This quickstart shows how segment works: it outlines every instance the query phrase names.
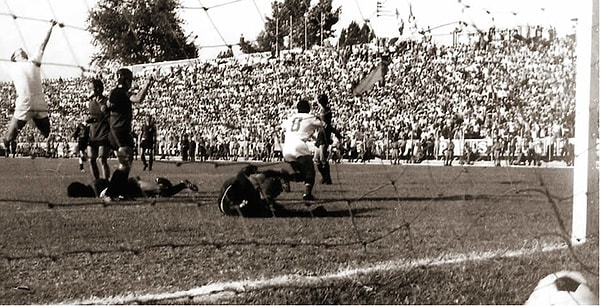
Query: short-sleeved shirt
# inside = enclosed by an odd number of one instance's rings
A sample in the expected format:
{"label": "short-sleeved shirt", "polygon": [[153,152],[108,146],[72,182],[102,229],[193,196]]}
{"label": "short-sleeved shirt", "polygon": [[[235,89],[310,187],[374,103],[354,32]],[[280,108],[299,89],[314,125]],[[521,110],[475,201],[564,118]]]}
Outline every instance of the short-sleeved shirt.
{"label": "short-sleeved shirt", "polygon": [[80,151],[85,150],[88,144],[89,140],[89,126],[83,123],[79,123],[76,128],[73,134],[73,138],[77,140],[78,146]]}
{"label": "short-sleeved shirt", "polygon": [[109,137],[110,143],[113,147],[134,147],[134,141],[132,135],[131,136],[133,115],[132,104],[129,92],[125,89],[121,87],[116,87],[111,93],[109,97],[109,101],[111,105],[110,110],[110,133]]}
{"label": "short-sleeved shirt", "polygon": [[156,133],[157,133],[155,124],[144,124],[142,128],[141,140],[141,144],[142,148],[151,148],[154,146],[156,138]]}
{"label": "short-sleeved shirt", "polygon": [[323,122],[313,115],[308,113],[296,113],[289,117],[282,125],[282,126],[285,131],[285,141],[282,150],[285,160],[295,160],[297,157],[307,155],[312,155],[312,152],[306,143],[318,129],[326,126]]}
{"label": "short-sleeved shirt", "polygon": [[107,142],[110,129],[109,122],[109,116],[108,112],[106,108],[106,103],[108,99],[104,96],[92,96],[89,101],[88,106],[90,118],[94,120],[90,124],[90,144],[97,143],[101,144]]}

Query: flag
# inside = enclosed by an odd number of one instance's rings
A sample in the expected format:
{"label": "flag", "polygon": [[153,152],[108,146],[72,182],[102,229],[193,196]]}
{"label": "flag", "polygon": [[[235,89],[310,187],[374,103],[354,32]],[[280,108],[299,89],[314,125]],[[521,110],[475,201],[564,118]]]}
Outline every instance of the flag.
{"label": "flag", "polygon": [[384,72],[384,65],[385,64],[381,63],[375,67],[367,76],[365,76],[353,90],[353,95],[358,96],[365,92],[371,90],[375,83],[383,80]]}
{"label": "flag", "polygon": [[413,13],[412,8],[412,3],[409,3],[409,11],[408,22],[411,23],[416,23],[416,18]]}
{"label": "flag", "polygon": [[414,36],[417,34],[417,30],[418,28],[416,18],[412,10],[412,5],[413,4],[409,3],[409,13],[408,20],[410,33],[413,37]]}

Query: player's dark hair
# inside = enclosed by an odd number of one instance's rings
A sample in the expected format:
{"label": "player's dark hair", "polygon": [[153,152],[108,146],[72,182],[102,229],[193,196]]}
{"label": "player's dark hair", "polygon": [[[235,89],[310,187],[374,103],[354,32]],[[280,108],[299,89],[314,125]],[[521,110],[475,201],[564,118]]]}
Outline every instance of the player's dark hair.
{"label": "player's dark hair", "polygon": [[246,166],[240,170],[239,174],[242,174],[246,176],[257,173],[258,169],[255,165],[248,165]]}
{"label": "player's dark hair", "polygon": [[104,90],[104,85],[101,79],[92,79],[91,82],[93,86],[94,95],[95,95],[99,96],[103,94]]}
{"label": "player's dark hair", "polygon": [[325,94],[320,94],[317,99],[319,104],[322,106],[327,106],[328,104],[328,96]]}
{"label": "player's dark hair", "polygon": [[299,113],[309,113],[310,111],[310,103],[306,100],[302,99],[304,100],[300,100],[297,104],[297,109]]}
{"label": "player's dark hair", "polygon": [[74,182],[70,184],[69,185],[67,189],[67,195],[70,197],[95,197],[94,189],[90,185],[86,185],[82,183],[78,182]]}
{"label": "player's dark hair", "polygon": [[125,83],[133,80],[133,75],[132,71],[126,68],[122,68],[117,71],[117,76],[118,78],[117,83],[120,85],[126,84]]}

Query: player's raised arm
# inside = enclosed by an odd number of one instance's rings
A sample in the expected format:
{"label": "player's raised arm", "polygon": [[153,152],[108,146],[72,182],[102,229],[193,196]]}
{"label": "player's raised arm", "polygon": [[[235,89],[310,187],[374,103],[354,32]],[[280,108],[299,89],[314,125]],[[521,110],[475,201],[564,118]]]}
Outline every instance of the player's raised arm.
{"label": "player's raised arm", "polygon": [[158,78],[160,73],[160,68],[158,68],[155,73],[155,74],[150,77],[146,83],[137,94],[130,97],[131,102],[135,103],[139,103],[143,101],[147,95],[148,91],[153,84]]}
{"label": "player's raised arm", "polygon": [[32,62],[39,67],[40,65],[41,67],[41,61],[46,47],[49,41],[52,31],[54,27],[57,23],[55,20],[51,20],[51,26],[46,35],[46,36],[40,46],[38,53],[36,57],[32,59]]}

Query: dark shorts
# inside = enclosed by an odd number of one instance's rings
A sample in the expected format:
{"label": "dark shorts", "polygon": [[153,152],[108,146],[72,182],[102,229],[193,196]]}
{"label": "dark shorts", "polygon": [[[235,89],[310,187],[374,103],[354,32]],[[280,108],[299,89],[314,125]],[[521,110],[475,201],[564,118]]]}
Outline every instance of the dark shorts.
{"label": "dark shorts", "polygon": [[89,143],[88,141],[78,141],[78,147],[79,151],[85,151]]}
{"label": "dark shorts", "polygon": [[313,157],[309,155],[310,156],[299,156],[296,161],[290,162],[289,163],[293,170],[298,174],[300,174],[300,177],[296,177],[296,181],[304,181],[305,183],[312,184],[314,183],[316,172],[314,167]]}
{"label": "dark shorts", "polygon": [[314,145],[318,147],[325,144],[328,144],[327,137],[324,130],[320,130],[317,135],[316,141]]}
{"label": "dark shorts", "polygon": [[109,135],[109,140],[110,144],[113,149],[117,149],[120,147],[128,147],[133,148],[134,144],[134,140],[133,137],[128,129],[111,129],[111,131]]}
{"label": "dark shorts", "polygon": [[102,146],[107,147],[111,146],[108,139],[105,140],[98,141],[94,141],[90,140],[87,147],[96,148],[96,149]]}
{"label": "dark shorts", "polygon": [[154,143],[148,140],[142,140],[140,146],[142,147],[140,148],[147,149],[153,149],[154,147]]}

